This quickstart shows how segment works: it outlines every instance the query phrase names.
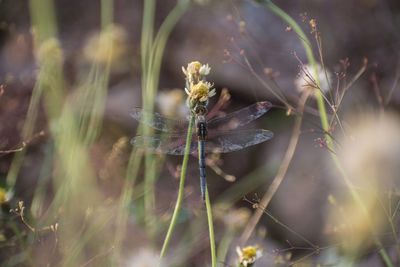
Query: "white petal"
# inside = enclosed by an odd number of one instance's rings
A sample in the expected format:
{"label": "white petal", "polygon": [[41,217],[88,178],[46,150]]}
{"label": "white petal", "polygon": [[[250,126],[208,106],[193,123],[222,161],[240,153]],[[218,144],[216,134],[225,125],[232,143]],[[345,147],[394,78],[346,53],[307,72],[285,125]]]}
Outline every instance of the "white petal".
{"label": "white petal", "polygon": [[256,255],[255,259],[258,259],[262,257],[262,250],[260,250],[258,249],[256,253]]}
{"label": "white petal", "polygon": [[202,65],[200,68],[199,73],[204,76],[208,75],[209,74],[211,69],[207,63],[206,65]]}
{"label": "white petal", "polygon": [[190,95],[190,91],[185,87],[184,89],[187,95]]}
{"label": "white petal", "polygon": [[209,97],[212,97],[216,95],[216,90],[214,89],[212,89],[208,94]]}
{"label": "white petal", "polygon": [[239,257],[240,256],[241,258],[242,254],[243,256],[242,251],[238,245],[236,248],[236,251]]}
{"label": "white petal", "polygon": [[201,101],[199,102],[204,102],[208,100],[208,96],[204,96],[199,99]]}

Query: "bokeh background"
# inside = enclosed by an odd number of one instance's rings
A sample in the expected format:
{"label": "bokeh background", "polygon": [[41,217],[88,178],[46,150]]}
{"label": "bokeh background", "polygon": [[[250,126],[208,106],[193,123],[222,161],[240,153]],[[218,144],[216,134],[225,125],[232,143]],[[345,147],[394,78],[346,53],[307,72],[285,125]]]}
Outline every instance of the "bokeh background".
{"label": "bokeh background", "polygon": [[[154,155],[152,161],[141,160],[147,157],[130,145],[129,140],[140,133],[139,124],[129,115],[133,108],[142,107],[185,119],[184,76],[180,68],[195,60],[209,64],[212,73],[207,77],[217,90],[217,96],[210,100],[210,107],[223,103],[217,113],[222,115],[262,100],[269,100],[274,106],[267,114],[254,123],[254,127],[270,129],[275,137],[266,143],[234,153],[208,156],[208,186],[213,207],[219,266],[239,266],[235,246],[258,245],[264,255],[253,266],[398,266],[400,262],[400,245],[398,241],[400,101],[400,4],[397,0],[310,1],[273,1],[305,31],[320,68],[321,88],[312,88],[313,76],[304,47],[294,29],[264,5],[253,1],[127,1],[121,0],[83,1],[45,0],[17,1],[5,0],[0,2],[0,186],[1,215],[0,244],[1,266],[156,266],[158,257],[176,200],[182,157]],[[167,266],[211,266],[206,214],[199,192],[197,158],[190,157],[184,201],[176,230],[163,264]],[[269,189],[283,163],[298,117],[302,118],[298,141],[283,178],[256,227],[245,243],[240,238],[259,206],[255,205]],[[314,93],[322,90],[326,98],[325,104],[331,124],[327,134],[333,138],[334,151],[327,143]],[[312,90],[302,112],[301,102],[306,90]]]}

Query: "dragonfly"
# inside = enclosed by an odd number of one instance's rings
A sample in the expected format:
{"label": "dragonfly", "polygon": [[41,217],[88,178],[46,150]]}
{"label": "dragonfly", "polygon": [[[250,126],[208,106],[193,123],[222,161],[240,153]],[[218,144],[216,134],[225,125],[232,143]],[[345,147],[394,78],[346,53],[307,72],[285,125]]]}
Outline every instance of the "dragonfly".
{"label": "dragonfly", "polygon": [[[221,117],[207,119],[207,110],[205,106],[197,106],[194,110],[194,115],[196,131],[193,132],[189,150],[191,154],[198,152],[198,158],[200,177],[201,198],[205,201],[206,185],[206,153],[227,153],[236,151],[265,142],[273,137],[273,132],[263,129],[245,129],[241,128],[265,114],[271,108],[272,104],[267,101],[261,101]],[[149,113],[142,109],[138,108],[133,110],[131,116],[139,122],[160,132],[150,136],[135,136],[130,143],[137,147],[153,153],[159,153],[173,155],[185,155],[186,138],[189,126],[189,120],[181,120],[165,117],[157,113]]]}

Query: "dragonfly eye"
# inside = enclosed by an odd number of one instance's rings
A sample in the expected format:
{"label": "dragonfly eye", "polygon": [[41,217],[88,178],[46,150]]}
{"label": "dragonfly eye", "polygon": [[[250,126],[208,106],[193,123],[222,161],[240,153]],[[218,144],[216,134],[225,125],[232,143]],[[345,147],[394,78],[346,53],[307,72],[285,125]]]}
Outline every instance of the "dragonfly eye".
{"label": "dragonfly eye", "polygon": [[206,106],[202,105],[196,105],[194,109],[195,114],[200,115],[204,115],[208,112]]}

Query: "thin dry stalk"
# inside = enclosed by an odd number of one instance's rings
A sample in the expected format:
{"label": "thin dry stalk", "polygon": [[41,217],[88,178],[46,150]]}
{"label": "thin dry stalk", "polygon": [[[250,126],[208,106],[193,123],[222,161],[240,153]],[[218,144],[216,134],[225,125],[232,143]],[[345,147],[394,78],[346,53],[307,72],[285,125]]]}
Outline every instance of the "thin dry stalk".
{"label": "thin dry stalk", "polygon": [[383,113],[384,111],[384,101],[381,93],[381,89],[379,85],[378,79],[376,73],[373,73],[370,78],[371,83],[372,83],[375,95],[379,105],[380,112]]}
{"label": "thin dry stalk", "polygon": [[[301,127],[303,116],[304,107],[307,100],[310,94],[310,91],[305,91],[301,96],[299,101],[298,112],[299,114],[296,119],[292,134],[289,145],[279,169],[277,174],[274,179],[267,191],[262,198],[259,204],[266,209],[270,202],[272,198],[275,194],[283,180],[286,175],[290,163],[294,155],[301,132]],[[251,235],[259,221],[264,213],[264,209],[256,209],[256,210],[243,232],[239,240],[239,244],[242,246],[246,244]]]}
{"label": "thin dry stalk", "polygon": [[[393,93],[398,86],[399,85],[400,77],[400,61],[399,61],[396,69],[396,73],[393,84],[392,85],[391,89],[390,89],[385,101],[385,105],[388,105],[392,97]],[[1,87],[0,89],[1,91]]]}
{"label": "thin dry stalk", "polygon": [[33,143],[37,139],[44,136],[45,134],[45,132],[43,130],[35,134],[29,139],[25,141],[22,141],[20,146],[16,148],[7,150],[0,150],[0,156],[4,154],[7,154],[19,152],[25,149],[29,144]]}

